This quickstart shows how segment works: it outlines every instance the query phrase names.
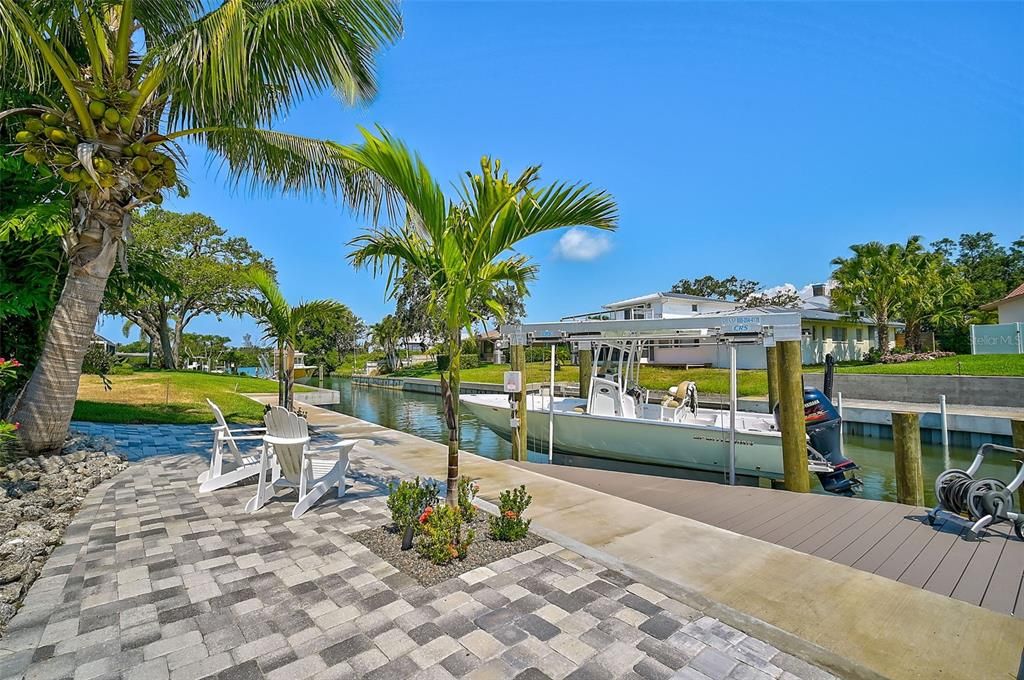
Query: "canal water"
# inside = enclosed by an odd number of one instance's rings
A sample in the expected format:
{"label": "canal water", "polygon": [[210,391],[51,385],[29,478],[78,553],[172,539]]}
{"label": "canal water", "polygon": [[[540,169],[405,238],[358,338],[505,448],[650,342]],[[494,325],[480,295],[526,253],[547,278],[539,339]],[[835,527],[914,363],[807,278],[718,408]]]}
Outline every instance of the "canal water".
{"label": "canal water", "polygon": [[[324,387],[339,391],[341,402],[324,407],[393,429],[402,431],[441,443],[448,441],[444,427],[440,396],[365,386],[353,386],[349,379],[331,378],[324,381]],[[892,440],[850,436],[845,439],[845,453],[861,466],[856,475],[864,481],[863,498],[896,501]],[[510,459],[512,454],[510,443],[498,436],[470,414],[463,411],[461,418],[461,449],[497,460]],[[947,459],[941,446],[923,445],[923,452],[926,504],[934,504],[933,480],[947,467],[966,468],[974,458],[976,450],[952,446]],[[1001,454],[1000,459],[986,460],[980,476],[992,476],[1009,483],[1014,474],[1014,464],[1009,454]],[[529,452],[531,462],[547,463],[547,453]],[[823,493],[813,476],[815,491]],[[632,471],[624,463],[619,469]]]}

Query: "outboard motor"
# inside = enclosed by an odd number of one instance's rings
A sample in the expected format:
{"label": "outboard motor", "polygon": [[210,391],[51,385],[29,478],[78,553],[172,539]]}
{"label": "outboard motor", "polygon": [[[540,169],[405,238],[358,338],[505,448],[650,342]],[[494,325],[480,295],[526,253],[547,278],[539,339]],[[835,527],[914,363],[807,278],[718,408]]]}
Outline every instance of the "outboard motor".
{"label": "outboard motor", "polygon": [[[808,458],[822,459],[833,467],[833,472],[817,472],[821,485],[826,491],[842,495],[852,495],[862,482],[854,477],[847,478],[846,473],[858,468],[855,462],[845,457],[842,452],[841,431],[841,419],[836,408],[820,389],[808,387],[804,389],[804,404],[805,424],[808,440]],[[777,427],[781,428],[779,407],[777,404],[774,413]]]}

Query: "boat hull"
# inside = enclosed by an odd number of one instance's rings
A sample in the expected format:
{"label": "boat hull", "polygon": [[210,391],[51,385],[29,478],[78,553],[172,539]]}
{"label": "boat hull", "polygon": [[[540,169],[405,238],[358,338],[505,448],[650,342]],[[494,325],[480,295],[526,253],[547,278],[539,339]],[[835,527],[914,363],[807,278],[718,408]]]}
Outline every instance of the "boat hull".
{"label": "boat hull", "polygon": [[[557,452],[636,463],[715,472],[728,471],[730,433],[727,428],[702,426],[639,419],[599,416],[556,410],[554,417],[554,448]],[[754,433],[736,432],[736,474],[745,476],[783,479],[781,439],[777,432]],[[510,411],[508,406],[473,395],[459,397],[463,406],[489,428],[504,438],[511,439]],[[549,411],[529,408],[527,418],[528,440],[531,450],[544,451],[548,449]]]}

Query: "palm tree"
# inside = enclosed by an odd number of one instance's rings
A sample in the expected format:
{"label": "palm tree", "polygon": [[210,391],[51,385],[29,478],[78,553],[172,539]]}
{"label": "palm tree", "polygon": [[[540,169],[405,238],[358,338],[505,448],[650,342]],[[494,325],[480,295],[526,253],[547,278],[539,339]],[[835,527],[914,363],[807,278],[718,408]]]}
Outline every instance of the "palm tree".
{"label": "palm tree", "polygon": [[468,331],[484,306],[502,319],[505,311],[494,295],[497,284],[512,283],[521,295],[526,295],[526,284],[536,276],[537,268],[526,255],[512,252],[522,240],[541,232],[576,225],[612,230],[617,226],[617,205],[608,193],[592,190],[589,185],[560,183],[538,187],[540,166],[530,166],[516,178],[501,170],[500,161],[482,157],[479,174],[466,173],[454,198],[448,199],[418,155],[411,152],[403,143],[382,130],[376,135],[363,129],[363,143],[342,148],[340,155],[379,176],[407,203],[404,223],[373,227],[349,243],[356,249],[348,256],[355,266],[371,266],[375,274],[388,271],[388,288],[393,296],[404,266],[430,283],[430,305],[442,318],[450,361],[447,377],[450,401],[447,500],[454,505],[458,475],[458,403],[462,328]]}
{"label": "palm tree", "polygon": [[[116,262],[123,259],[134,209],[162,202],[166,190],[187,191],[179,171],[185,161],[179,140],[201,143],[223,159],[232,182],[256,189],[278,188],[288,192],[324,191],[377,206],[385,202],[376,179],[352,168],[328,142],[272,131],[266,128],[304,97],[331,88],[348,101],[366,100],[375,93],[374,54],[400,36],[402,20],[392,0],[279,0],[272,2],[225,0],[209,12],[202,0],[0,0],[0,87],[35,93],[34,103],[0,112],[20,123],[12,151],[48,175],[58,175],[70,205],[70,220],[63,237],[70,267],[40,359],[15,411],[24,445],[33,452],[54,449],[62,444],[73,408],[83,358],[93,332],[107,280]],[[59,97],[45,96],[57,88]]]}
{"label": "palm tree", "polygon": [[907,257],[910,270],[907,283],[904,287],[898,304],[899,312],[906,326],[905,331],[906,345],[916,351],[922,351],[921,335],[926,324],[934,328],[940,326],[963,327],[967,322],[964,312],[964,304],[973,293],[972,287],[957,267],[949,262],[942,253],[922,251]]}
{"label": "palm tree", "polygon": [[281,366],[278,372],[279,390],[279,403],[289,410],[293,410],[294,402],[293,398],[295,350],[304,326],[308,323],[347,313],[347,308],[340,303],[330,300],[316,300],[303,303],[293,307],[288,303],[270,273],[258,266],[246,272],[245,277],[257,294],[246,305],[244,311],[254,318],[264,332],[264,340],[274,340]]}
{"label": "palm tree", "polygon": [[392,313],[382,318],[380,322],[371,326],[371,335],[373,342],[379,346],[385,353],[387,363],[390,370],[394,371],[401,367],[400,355],[397,348],[402,339],[404,332],[399,319]]}
{"label": "palm tree", "polygon": [[915,280],[915,262],[922,250],[919,237],[913,236],[904,244],[895,243],[885,244],[876,241],[851,246],[854,255],[848,258],[836,257],[831,263],[836,267],[831,277],[838,284],[831,293],[832,301],[839,309],[852,314],[862,309],[867,310],[874,318],[879,348],[882,354],[888,354],[888,328],[890,320],[898,313],[907,289]]}

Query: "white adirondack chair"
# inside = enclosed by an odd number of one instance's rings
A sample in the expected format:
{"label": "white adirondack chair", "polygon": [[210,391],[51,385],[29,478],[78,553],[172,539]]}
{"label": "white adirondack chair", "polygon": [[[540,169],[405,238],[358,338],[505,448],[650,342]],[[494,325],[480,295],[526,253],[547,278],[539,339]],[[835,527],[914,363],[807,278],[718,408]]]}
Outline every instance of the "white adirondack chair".
{"label": "white adirondack chair", "polygon": [[[281,407],[274,407],[264,415],[268,433],[263,437],[265,444],[262,452],[259,478],[256,495],[246,504],[245,510],[250,513],[255,512],[267,502],[273,493],[275,487],[288,487],[297,489],[298,497],[291,516],[297,519],[332,488],[337,485],[337,497],[341,498],[346,490],[345,475],[349,465],[349,455],[358,440],[340,440],[323,447],[311,448],[307,420]],[[268,481],[267,472],[271,473]]]}
{"label": "white adirondack chair", "polygon": [[207,398],[217,424],[212,428],[214,439],[210,468],[199,475],[200,492],[207,492],[219,489],[241,481],[259,473],[261,453],[243,454],[238,447],[238,442],[250,440],[262,440],[267,428],[229,428],[219,407]]}

